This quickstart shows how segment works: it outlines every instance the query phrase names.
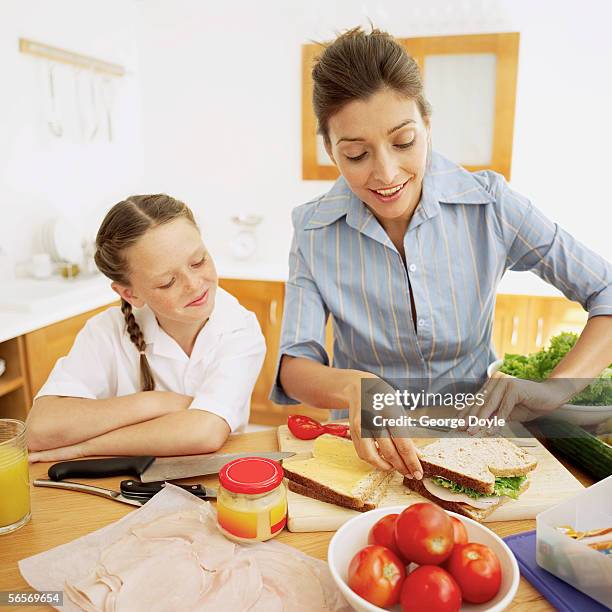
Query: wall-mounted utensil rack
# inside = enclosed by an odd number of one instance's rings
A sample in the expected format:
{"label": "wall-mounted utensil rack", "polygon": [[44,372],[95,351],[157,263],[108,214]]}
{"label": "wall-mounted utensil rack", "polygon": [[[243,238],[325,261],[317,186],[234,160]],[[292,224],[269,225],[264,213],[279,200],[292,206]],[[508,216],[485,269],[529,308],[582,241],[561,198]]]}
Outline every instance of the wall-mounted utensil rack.
{"label": "wall-mounted utensil rack", "polygon": [[64,63],[83,69],[87,69],[97,72],[119,77],[124,76],[126,72],[125,68],[120,65],[108,62],[92,57],[76,53],[42,43],[23,38],[19,38],[19,51],[28,54],[44,58],[52,61]]}

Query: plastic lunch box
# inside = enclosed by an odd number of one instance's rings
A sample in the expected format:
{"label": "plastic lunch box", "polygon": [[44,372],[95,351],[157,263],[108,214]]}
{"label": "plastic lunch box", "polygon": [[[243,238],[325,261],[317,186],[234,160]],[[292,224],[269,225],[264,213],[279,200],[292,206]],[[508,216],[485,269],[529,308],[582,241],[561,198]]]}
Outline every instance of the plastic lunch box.
{"label": "plastic lunch box", "polygon": [[606,606],[612,608],[612,556],[590,548],[579,540],[571,538],[556,528],[567,525],[578,531],[612,527],[612,475],[605,479],[591,486],[572,498],[537,515],[536,520],[536,558],[538,565]]}

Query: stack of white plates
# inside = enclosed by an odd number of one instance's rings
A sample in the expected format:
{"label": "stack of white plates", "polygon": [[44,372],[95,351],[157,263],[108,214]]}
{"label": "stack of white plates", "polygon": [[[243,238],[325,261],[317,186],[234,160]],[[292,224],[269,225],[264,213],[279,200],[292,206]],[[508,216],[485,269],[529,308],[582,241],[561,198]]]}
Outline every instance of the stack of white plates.
{"label": "stack of white plates", "polygon": [[56,217],[47,221],[41,226],[40,233],[40,241],[42,250],[50,255],[54,261],[59,262],[80,263],[82,259],[82,253],[80,233],[74,225],[64,217]]}

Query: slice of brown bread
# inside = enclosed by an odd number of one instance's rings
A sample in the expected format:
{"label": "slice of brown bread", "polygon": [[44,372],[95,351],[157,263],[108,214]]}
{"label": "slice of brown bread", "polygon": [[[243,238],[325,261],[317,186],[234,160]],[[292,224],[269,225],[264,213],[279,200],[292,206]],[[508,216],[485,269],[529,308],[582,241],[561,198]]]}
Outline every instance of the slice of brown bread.
{"label": "slice of brown bread", "polygon": [[[420,495],[434,502],[439,506],[447,510],[461,514],[477,521],[481,522],[498,508],[511,499],[506,496],[501,496],[499,504],[486,509],[479,509],[462,502],[455,502],[442,500],[429,492],[421,480],[415,480],[404,477],[403,484]],[[526,480],[520,488],[520,493],[524,492],[529,486],[529,480]]]}
{"label": "slice of brown bread", "polygon": [[[362,478],[357,487],[351,492],[333,488],[333,481],[323,484],[292,470],[290,461],[283,461],[283,468],[284,474],[288,481],[289,488],[299,493],[305,490],[309,492],[304,494],[317,499],[322,499],[346,507],[354,509],[362,509],[378,488],[386,487],[390,478],[390,472],[375,469],[367,475]],[[297,483],[302,490],[298,491],[291,488],[292,483]]]}
{"label": "slice of brown bread", "polygon": [[524,476],[537,466],[537,459],[505,438],[444,438],[417,450],[425,477],[440,476],[481,493],[490,495],[494,493],[495,476]]}
{"label": "slice of brown bread", "polygon": [[393,472],[390,472],[387,476],[361,504],[361,500],[351,499],[347,501],[346,496],[336,494],[334,491],[329,497],[325,495],[318,489],[313,489],[292,480],[287,479],[287,485],[290,490],[294,492],[311,498],[356,510],[361,512],[365,512],[377,508],[389,485],[393,476]]}

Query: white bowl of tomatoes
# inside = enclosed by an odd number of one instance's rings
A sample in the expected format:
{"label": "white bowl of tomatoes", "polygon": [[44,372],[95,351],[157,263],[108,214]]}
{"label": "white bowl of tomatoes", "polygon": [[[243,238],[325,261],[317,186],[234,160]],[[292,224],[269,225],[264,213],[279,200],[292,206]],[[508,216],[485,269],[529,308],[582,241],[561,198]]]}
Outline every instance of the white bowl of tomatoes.
{"label": "white bowl of tomatoes", "polygon": [[328,550],[328,563],[333,579],[352,608],[360,612],[381,612],[385,610],[408,612],[426,611],[499,612],[510,606],[518,588],[520,573],[515,557],[503,540],[490,530],[476,521],[425,502],[411,505],[379,508],[362,514],[346,522],[332,537]]}

